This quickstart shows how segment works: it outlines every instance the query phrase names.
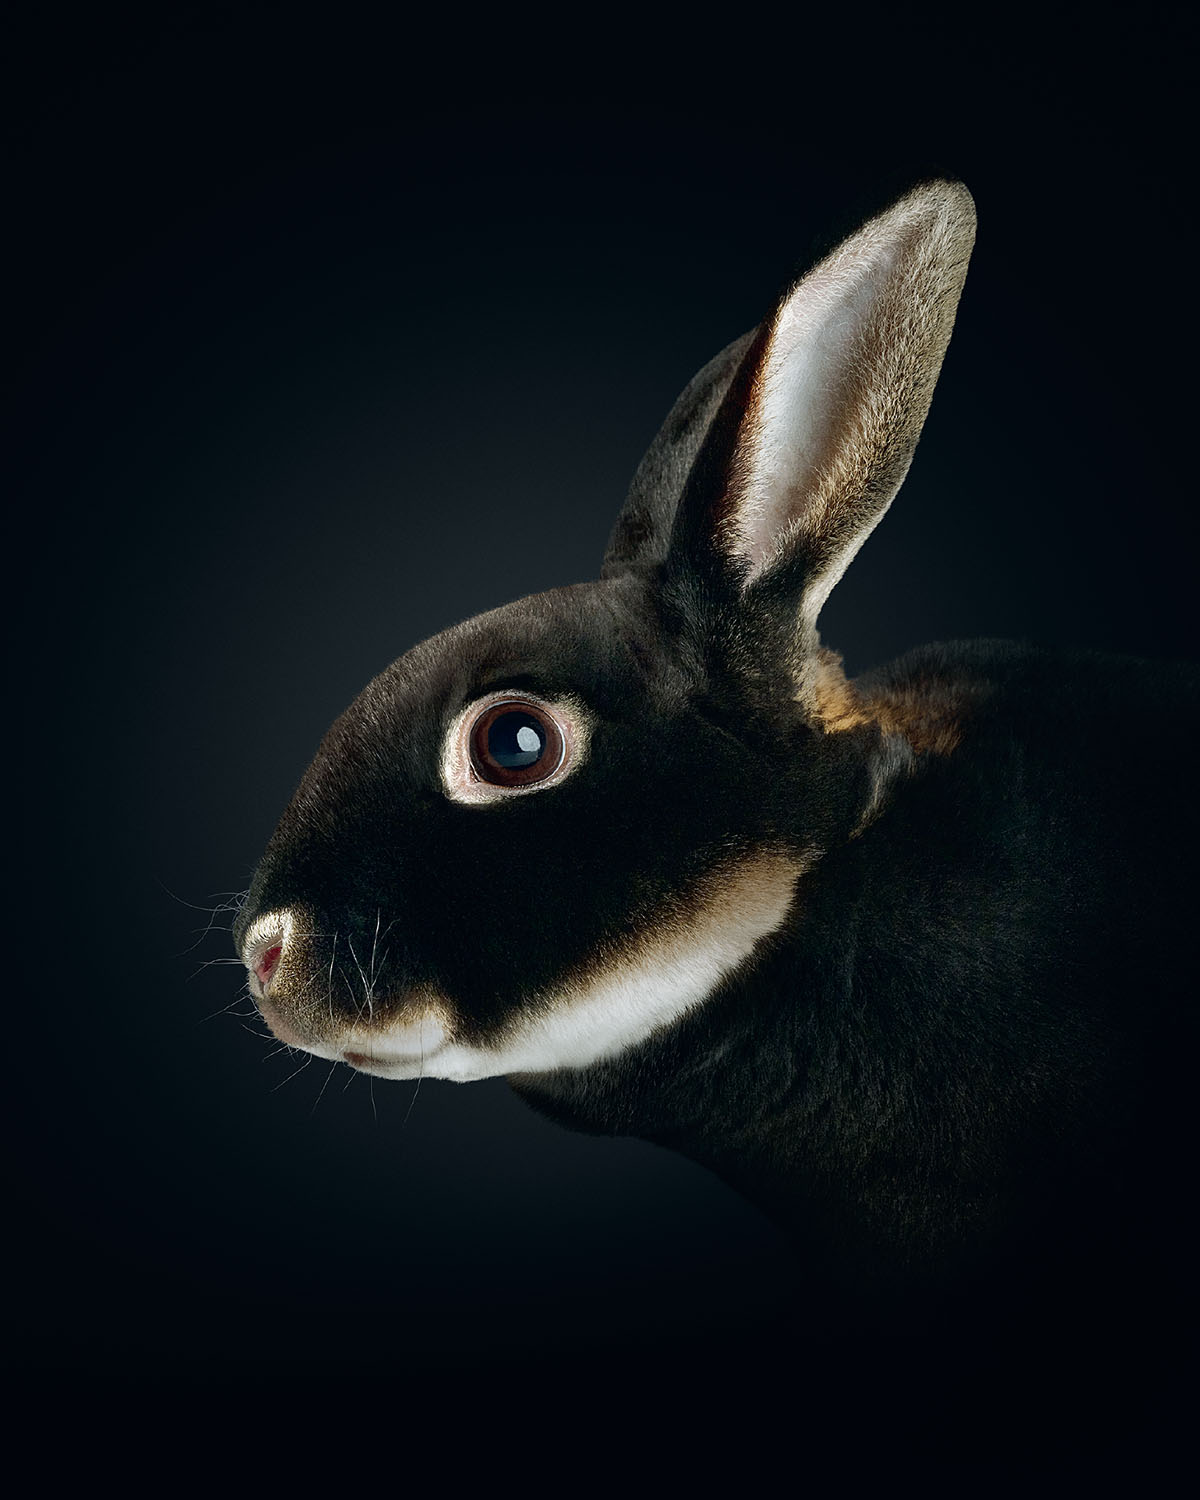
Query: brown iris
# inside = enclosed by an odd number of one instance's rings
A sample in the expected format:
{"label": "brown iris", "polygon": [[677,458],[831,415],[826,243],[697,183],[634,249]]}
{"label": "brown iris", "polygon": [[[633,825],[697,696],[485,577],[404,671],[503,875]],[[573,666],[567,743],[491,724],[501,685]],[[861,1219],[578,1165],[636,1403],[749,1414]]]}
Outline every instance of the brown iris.
{"label": "brown iris", "polygon": [[470,731],[470,757],[475,772],[484,781],[501,786],[524,786],[544,780],[559,768],[563,757],[563,735],[557,723],[547,710],[527,700],[511,699],[491,704],[476,719]]}

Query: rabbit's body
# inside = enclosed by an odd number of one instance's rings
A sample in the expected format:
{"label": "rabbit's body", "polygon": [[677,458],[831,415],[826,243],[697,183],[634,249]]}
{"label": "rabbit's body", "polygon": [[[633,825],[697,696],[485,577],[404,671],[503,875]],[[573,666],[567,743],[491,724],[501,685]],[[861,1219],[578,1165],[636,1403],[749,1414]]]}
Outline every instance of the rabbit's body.
{"label": "rabbit's body", "polygon": [[[754,967],[669,1029],[627,1053],[589,1068],[512,1080],[527,1100],[566,1126],[643,1137],[686,1153],[746,1192],[816,1255],[826,1251],[849,1274],[953,1269],[1030,1235],[1045,1258],[1059,1240],[1133,1212],[1129,1189],[1148,1190],[1177,1148],[1185,1097],[1169,1082],[1188,1042],[1195,982],[1181,938],[1193,920],[1195,817],[1186,749],[1200,730],[1200,699],[1187,672],[1127,658],[1056,654],[1002,641],[927,647],[860,681],[841,699],[842,733],[861,742],[846,760],[842,826],[801,877],[787,922],[761,948]],[[811,825],[802,814],[780,839],[798,852],[810,848]],[[918,749],[898,748],[877,720],[911,726]],[[781,771],[782,806],[805,804]],[[857,773],[875,757],[881,770],[864,781]]]}
{"label": "rabbit's body", "polygon": [[282,1040],[386,1078],[507,1076],[534,1105],[573,1127],[645,1136],[701,1160],[763,1205],[833,1277],[952,1276],[1010,1247],[1069,1246],[1141,1181],[1159,1181],[1172,1112],[1189,982],[1179,937],[1190,918],[1187,766],[1196,740],[1196,685],[1164,667],[987,642],[929,647],[851,684],[815,633],[820,605],[899,487],[914,448],[949,334],[974,229],[970,199],[955,183],[920,186],[819,265],[760,329],[720,354],[687,388],[638,472],[599,579],[507,605],[416,646],[371,684],[327,734],[262,862],[236,932],[258,1004]]}

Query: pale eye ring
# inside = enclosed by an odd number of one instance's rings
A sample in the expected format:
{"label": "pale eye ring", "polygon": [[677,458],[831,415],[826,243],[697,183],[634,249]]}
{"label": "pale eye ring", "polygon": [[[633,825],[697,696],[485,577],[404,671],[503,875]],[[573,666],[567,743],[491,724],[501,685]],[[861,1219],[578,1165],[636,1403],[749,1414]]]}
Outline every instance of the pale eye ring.
{"label": "pale eye ring", "polygon": [[529,786],[553,776],[561,766],[566,752],[566,736],[554,715],[544,706],[527,699],[507,698],[490,704],[479,713],[470,728],[468,742],[471,765],[477,777],[494,786],[506,787]]}
{"label": "pale eye ring", "polygon": [[576,770],[587,756],[593,715],[574,694],[562,694],[549,701],[524,690],[500,688],[464,706],[448,728],[441,755],[440,776],[443,791],[453,801],[466,804],[493,803],[524,795],[535,795],[556,786]]}

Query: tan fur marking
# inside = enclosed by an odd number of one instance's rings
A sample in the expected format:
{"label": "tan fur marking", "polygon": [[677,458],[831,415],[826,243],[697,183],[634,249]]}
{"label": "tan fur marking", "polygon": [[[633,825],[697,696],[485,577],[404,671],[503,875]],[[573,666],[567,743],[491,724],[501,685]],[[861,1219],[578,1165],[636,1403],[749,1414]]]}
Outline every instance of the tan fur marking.
{"label": "tan fur marking", "polygon": [[802,696],[807,699],[811,694],[812,706],[821,727],[828,733],[845,732],[873,721],[851,682],[845,676],[840,657],[823,647],[818,654],[817,664],[811,675],[809,692]]}
{"label": "tan fur marking", "polygon": [[962,721],[967,693],[964,687],[944,679],[932,678],[915,681],[886,695],[866,696],[844,674],[839,656],[823,648],[812,677],[811,694],[815,715],[826,733],[840,733],[873,723],[885,734],[900,735],[917,754],[949,755],[958,747],[962,736]]}
{"label": "tan fur marking", "polygon": [[600,965],[593,961],[581,981],[569,981],[553,995],[552,1009],[574,994],[582,994],[602,980],[616,978],[651,963],[673,970],[686,961],[700,939],[724,931],[734,934],[734,944],[744,941],[751,932],[766,933],[778,925],[780,909],[790,906],[798,879],[816,865],[821,851],[813,849],[801,856],[774,850],[760,850],[710,874],[697,888],[672,906],[655,913],[652,927],[599,951]]}
{"label": "tan fur marking", "polygon": [[522,1060],[504,1070],[511,1074],[537,1072],[522,1057],[539,1053],[560,1058],[544,1067],[573,1067],[618,1054],[704,1002],[721,981],[748,960],[759,942],[781,927],[794,903],[797,882],[821,857],[816,848],[801,855],[763,849],[713,872],[677,905],[655,914],[649,927],[594,954],[588,967],[533,1000],[537,1008],[523,1011],[495,1050]]}

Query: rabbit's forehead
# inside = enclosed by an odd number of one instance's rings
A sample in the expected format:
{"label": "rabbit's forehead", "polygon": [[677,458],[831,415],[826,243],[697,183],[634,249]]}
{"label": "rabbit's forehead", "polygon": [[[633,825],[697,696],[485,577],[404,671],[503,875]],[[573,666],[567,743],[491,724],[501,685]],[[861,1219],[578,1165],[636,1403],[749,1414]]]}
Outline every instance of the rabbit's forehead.
{"label": "rabbit's forehead", "polygon": [[634,705],[648,704],[651,690],[639,664],[647,654],[630,643],[649,633],[639,592],[619,582],[574,585],[521,600],[455,625],[413,647],[367,684],[326,733],[280,826],[285,835],[300,810],[308,823],[356,813],[370,800],[392,801],[414,790],[438,784],[447,731],[465,706],[501,689],[524,690],[551,702],[565,698],[586,708],[623,715]]}
{"label": "rabbit's forehead", "polygon": [[[634,581],[622,579],[559,588],[508,604],[458,624],[413,647],[389,667],[370,688],[410,709],[419,704],[452,712],[473,697],[516,680],[547,692],[572,691],[603,700],[626,696],[636,678],[641,686],[646,662],[654,658],[656,632],[648,616],[645,594]],[[663,653],[663,666],[669,664],[669,654]]]}

